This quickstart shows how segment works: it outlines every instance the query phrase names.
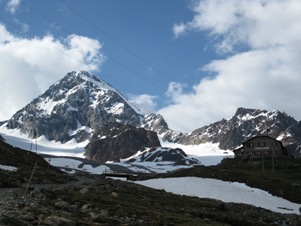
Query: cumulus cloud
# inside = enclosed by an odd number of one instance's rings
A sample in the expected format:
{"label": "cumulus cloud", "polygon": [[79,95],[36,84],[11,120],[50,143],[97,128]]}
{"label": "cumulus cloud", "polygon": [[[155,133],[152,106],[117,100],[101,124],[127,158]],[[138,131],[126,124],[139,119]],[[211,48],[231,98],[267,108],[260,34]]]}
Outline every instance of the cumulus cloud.
{"label": "cumulus cloud", "polygon": [[150,95],[146,94],[137,95],[129,94],[129,102],[133,104],[145,114],[149,114],[155,112],[156,110],[156,101],[157,97],[155,96]]}
{"label": "cumulus cloud", "polygon": [[12,14],[14,14],[17,10],[21,2],[21,0],[9,0],[7,3],[6,10]]}
{"label": "cumulus cloud", "polygon": [[0,77],[1,84],[0,95],[2,97],[0,101],[0,120],[8,119],[14,113],[43,92],[52,84],[63,77],[67,72],[77,70],[86,70],[92,72],[98,70],[106,57],[101,52],[102,44],[96,40],[81,36],[75,35],[71,35],[63,39],[55,39],[52,35],[47,35],[43,37],[27,38],[18,37],[10,33],[4,26],[0,24],[0,66],[1,70]]}
{"label": "cumulus cloud", "polygon": [[[217,54],[222,54],[220,59],[213,61],[206,65],[200,66],[200,75],[205,76],[195,85],[190,93],[177,93],[171,97],[172,104],[158,111],[165,116],[170,127],[187,132],[229,116],[233,115],[238,107],[246,107],[270,110],[274,109],[287,112],[298,120],[301,120],[301,103],[299,99],[301,92],[300,86],[301,82],[301,47],[297,41],[301,34],[301,27],[299,23],[301,19],[301,3],[297,0],[280,1],[276,0],[231,0],[227,1],[217,0],[199,0],[193,8],[194,16],[192,20],[181,24],[180,29],[174,29],[174,35],[178,37],[185,32],[204,32],[213,38]],[[181,120],[175,116],[181,114]]]}

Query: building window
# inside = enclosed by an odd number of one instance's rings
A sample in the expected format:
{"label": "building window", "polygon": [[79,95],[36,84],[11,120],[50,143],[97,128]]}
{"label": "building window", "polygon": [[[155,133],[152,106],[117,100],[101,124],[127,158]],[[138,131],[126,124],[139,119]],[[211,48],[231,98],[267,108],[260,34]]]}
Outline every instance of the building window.
{"label": "building window", "polygon": [[258,142],[258,147],[265,147],[266,145],[266,143],[264,142]]}

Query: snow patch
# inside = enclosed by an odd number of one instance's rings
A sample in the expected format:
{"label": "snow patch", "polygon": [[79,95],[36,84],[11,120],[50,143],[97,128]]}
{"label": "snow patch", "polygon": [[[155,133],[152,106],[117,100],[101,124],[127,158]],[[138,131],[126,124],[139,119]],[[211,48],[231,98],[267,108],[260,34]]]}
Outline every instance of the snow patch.
{"label": "snow patch", "polygon": [[11,166],[1,165],[0,163],[0,170],[11,171],[17,171],[18,169],[18,168]]}
{"label": "snow patch", "polygon": [[163,189],[168,192],[171,192],[175,194],[199,197],[200,198],[210,198],[223,201],[224,202],[243,203],[248,204],[270,210],[274,212],[289,214],[296,214],[300,215],[299,208],[301,208],[301,204],[294,203],[279,197],[273,196],[267,192],[259,189],[250,187],[242,183],[234,182],[228,182],[220,180],[206,178],[190,177],[180,177],[178,178],[166,178],[154,179],[143,181],[136,181],[135,183],[149,187],[157,189]]}

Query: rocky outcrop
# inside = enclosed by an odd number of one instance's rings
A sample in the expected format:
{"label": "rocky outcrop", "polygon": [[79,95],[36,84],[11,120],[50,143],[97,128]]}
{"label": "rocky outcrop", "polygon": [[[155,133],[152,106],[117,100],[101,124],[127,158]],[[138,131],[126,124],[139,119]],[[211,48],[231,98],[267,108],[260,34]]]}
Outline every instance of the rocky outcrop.
{"label": "rocky outcrop", "polygon": [[107,123],[100,126],[94,133],[89,144],[85,147],[85,154],[86,158],[90,159],[104,163],[108,161],[118,161],[122,158],[127,158],[131,156],[140,150],[144,150],[148,147],[156,147],[160,146],[160,143],[156,133],[155,132],[146,130],[142,128],[137,128],[133,126],[120,124],[121,123]]}
{"label": "rocky outcrop", "polygon": [[158,134],[162,134],[165,133],[170,130],[168,127],[168,126],[162,115],[158,114],[149,114],[144,116],[144,125],[143,123],[142,127],[148,130],[154,131],[158,133]]}
{"label": "rocky outcrop", "polygon": [[174,148],[158,147],[154,147],[147,150],[146,150],[129,158],[123,161],[130,162],[170,162],[170,165],[185,165],[189,166],[193,165],[197,165],[201,164],[201,162],[195,158],[189,157],[187,155],[182,149],[178,148],[172,149]]}

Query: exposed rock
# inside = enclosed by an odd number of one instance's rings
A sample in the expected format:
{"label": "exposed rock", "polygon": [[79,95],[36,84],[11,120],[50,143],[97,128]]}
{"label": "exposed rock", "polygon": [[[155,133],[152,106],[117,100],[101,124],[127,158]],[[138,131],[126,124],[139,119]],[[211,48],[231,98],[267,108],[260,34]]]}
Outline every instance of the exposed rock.
{"label": "exposed rock", "polygon": [[79,192],[83,194],[86,194],[93,191],[94,190],[90,187],[86,187],[82,188]]}
{"label": "exposed rock", "polygon": [[51,226],[74,226],[77,224],[74,221],[63,217],[55,216],[49,216],[43,223],[48,225]]}
{"label": "exposed rock", "polygon": [[80,211],[83,213],[88,213],[92,212],[92,209],[91,204],[85,204],[81,207]]}
{"label": "exposed rock", "polygon": [[85,156],[90,159],[98,161],[102,163],[109,161],[118,161],[122,158],[127,158],[131,156],[140,150],[143,150],[147,147],[155,147],[160,146],[160,143],[156,133],[152,131],[148,131],[142,128],[138,128],[128,125],[123,125],[119,123],[109,123],[100,126],[95,132],[92,138],[90,143],[85,147]]}
{"label": "exposed rock", "polygon": [[119,197],[119,194],[115,192],[112,192],[111,195],[112,197],[117,198]]}
{"label": "exposed rock", "polygon": [[144,116],[144,125],[143,123],[142,127],[148,130],[154,131],[158,133],[158,134],[162,134],[168,131],[170,131],[169,130],[168,126],[166,122],[162,116],[163,115],[157,114],[149,114]]}
{"label": "exposed rock", "polygon": [[65,201],[61,200],[60,200],[56,202],[55,205],[56,207],[60,209],[67,210],[71,209],[71,205]]}

